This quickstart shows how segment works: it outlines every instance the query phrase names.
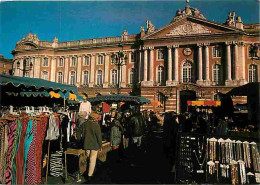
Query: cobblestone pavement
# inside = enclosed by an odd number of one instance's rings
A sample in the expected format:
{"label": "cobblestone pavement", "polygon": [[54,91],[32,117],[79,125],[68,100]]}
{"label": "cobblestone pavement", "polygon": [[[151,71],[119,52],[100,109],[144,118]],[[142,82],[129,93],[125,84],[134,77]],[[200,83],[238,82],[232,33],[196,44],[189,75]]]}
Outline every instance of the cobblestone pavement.
{"label": "cobblestone pavement", "polygon": [[[121,161],[118,158],[118,151],[111,151],[107,153],[107,158],[106,162],[97,161],[96,170],[92,179],[90,183],[93,184],[172,184],[174,178],[173,173],[170,172],[171,170],[170,162],[165,156],[163,152],[162,134],[161,130],[156,132],[154,132],[149,136],[145,137],[144,140],[142,149],[130,148],[125,151],[125,159]],[[48,184],[57,183],[59,184],[64,183],[61,178],[49,177]],[[82,181],[78,183],[84,183],[85,181],[83,176],[81,176]],[[65,183],[77,183],[77,182],[72,180]]]}

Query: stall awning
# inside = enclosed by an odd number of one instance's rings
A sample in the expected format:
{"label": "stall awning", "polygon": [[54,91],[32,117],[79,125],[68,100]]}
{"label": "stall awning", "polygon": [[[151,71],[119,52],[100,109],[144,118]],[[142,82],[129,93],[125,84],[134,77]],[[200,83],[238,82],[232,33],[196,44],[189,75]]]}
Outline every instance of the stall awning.
{"label": "stall awning", "polygon": [[57,90],[64,92],[71,91],[69,92],[77,93],[77,87],[75,86],[67,85],[59,83],[49,81],[37,78],[31,78],[25,77],[13,76],[2,74],[0,74],[0,85],[6,85],[11,84],[16,87],[23,86],[27,88],[29,88],[33,87],[38,90],[39,89],[58,91]]}
{"label": "stall awning", "polygon": [[25,96],[28,97],[32,97],[30,96],[37,97],[48,97],[51,95],[49,93],[45,91],[39,92],[33,92],[27,91],[29,92],[20,92],[20,94],[23,98]]}
{"label": "stall awning", "polygon": [[210,101],[202,100],[204,101],[200,100],[202,101],[187,101],[188,106],[220,106],[221,105],[221,101]]}
{"label": "stall awning", "polygon": [[126,102],[143,103],[150,103],[150,100],[149,100],[145,98],[136,96],[122,95],[100,95],[102,96],[98,96],[93,98],[88,98],[88,101],[93,102]]}

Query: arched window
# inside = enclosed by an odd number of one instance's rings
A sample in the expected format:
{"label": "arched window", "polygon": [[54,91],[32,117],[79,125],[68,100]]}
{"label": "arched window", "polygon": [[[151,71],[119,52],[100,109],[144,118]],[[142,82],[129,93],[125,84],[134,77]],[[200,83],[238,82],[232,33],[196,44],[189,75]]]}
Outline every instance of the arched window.
{"label": "arched window", "polygon": [[76,72],[75,71],[71,71],[70,76],[70,85],[75,85],[76,76]]}
{"label": "arched window", "polygon": [[117,70],[113,69],[112,72],[112,85],[117,85],[118,79],[117,80],[118,73],[117,75]]}
{"label": "arched window", "polygon": [[76,57],[72,57],[71,62],[71,66],[76,66]]}
{"label": "arched window", "polygon": [[183,71],[183,83],[190,83],[191,81],[192,67],[192,66],[191,62],[187,61],[183,64],[183,66],[182,71],[183,69],[182,73]]}
{"label": "arched window", "polygon": [[60,58],[59,61],[59,65],[61,68],[64,64],[64,58]]}
{"label": "arched window", "polygon": [[42,79],[47,80],[48,80],[48,72],[47,71],[43,71],[42,74]]}
{"label": "arched window", "polygon": [[102,65],[103,63],[103,57],[104,56],[100,55],[98,57],[98,65]]}
{"label": "arched window", "polygon": [[63,72],[58,72],[58,83],[63,83]]}
{"label": "arched window", "polygon": [[213,74],[212,72],[213,76],[213,82],[217,83],[218,85],[220,81],[220,65],[218,64],[214,64],[212,71],[213,69]]}
{"label": "arched window", "polygon": [[257,77],[258,74],[257,73],[257,65],[253,64],[250,64],[249,67],[248,71],[249,77],[249,82],[257,82],[258,75]]}
{"label": "arched window", "polygon": [[163,66],[159,66],[158,69],[158,82],[157,80],[158,84],[162,84],[163,83],[164,71],[164,67]]}
{"label": "arched window", "polygon": [[48,65],[48,58],[44,58],[43,65],[45,67],[49,66]]}
{"label": "arched window", "polygon": [[97,77],[97,85],[100,86],[102,85],[102,70],[98,70]]}
{"label": "arched window", "polygon": [[130,84],[133,84],[134,83],[134,79],[135,69],[133,67],[130,71]]}
{"label": "arched window", "polygon": [[84,71],[83,76],[83,85],[88,85],[89,81],[89,72],[88,71]]}
{"label": "arched window", "polygon": [[84,65],[86,65],[84,66],[89,65],[90,57],[89,56],[85,56]]}

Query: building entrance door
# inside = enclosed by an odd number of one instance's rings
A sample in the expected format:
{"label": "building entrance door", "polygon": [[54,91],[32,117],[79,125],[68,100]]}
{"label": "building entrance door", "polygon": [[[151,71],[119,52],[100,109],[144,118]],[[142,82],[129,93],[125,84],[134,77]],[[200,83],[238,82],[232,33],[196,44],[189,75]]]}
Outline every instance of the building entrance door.
{"label": "building entrance door", "polygon": [[182,90],[184,91],[180,91],[180,112],[183,113],[187,111],[187,101],[191,101],[196,100],[196,92],[192,90]]}

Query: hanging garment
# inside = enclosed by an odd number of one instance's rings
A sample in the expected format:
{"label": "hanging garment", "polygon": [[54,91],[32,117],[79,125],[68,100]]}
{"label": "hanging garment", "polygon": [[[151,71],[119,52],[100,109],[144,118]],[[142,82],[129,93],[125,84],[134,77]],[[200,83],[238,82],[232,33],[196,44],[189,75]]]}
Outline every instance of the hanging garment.
{"label": "hanging garment", "polygon": [[26,183],[29,184],[37,184],[36,179],[36,168],[35,170],[36,164],[36,155],[35,151],[36,147],[37,127],[37,122],[35,119],[33,122],[32,133],[33,131],[33,137],[28,153],[28,158],[26,174]]}
{"label": "hanging garment", "polygon": [[16,128],[17,126],[15,137],[15,141],[14,150],[13,154],[14,153],[11,160],[12,167],[11,171],[12,169],[12,184],[16,184],[16,158],[17,154],[20,141],[21,132],[22,128],[21,120],[19,119],[17,119],[16,122]]}
{"label": "hanging garment", "polygon": [[47,135],[45,139],[48,140],[54,140],[58,139],[59,135],[59,129],[57,125],[55,116],[54,115],[50,115],[49,120],[49,126],[47,131]]}
{"label": "hanging garment", "polygon": [[2,184],[5,184],[5,175],[6,159],[6,155],[8,148],[8,137],[7,132],[8,134],[8,127],[6,123],[2,128],[1,131],[1,139],[0,143],[1,147],[0,154],[0,177]]}
{"label": "hanging garment", "polygon": [[41,184],[41,180],[42,158],[42,147],[45,135],[47,125],[48,121],[48,119],[47,117],[43,117],[41,120],[37,121],[37,129],[36,134],[37,132],[36,142],[36,146],[35,150],[36,154],[36,167],[35,165],[36,173],[36,182],[37,184]]}
{"label": "hanging garment", "polygon": [[7,163],[6,168],[5,180],[6,178],[5,183],[7,184],[11,184],[12,176],[12,172],[11,167],[12,169],[11,160],[14,153],[13,152],[15,145],[14,147],[15,142],[14,144],[15,139],[16,125],[15,121],[12,121],[12,122],[8,124],[8,148],[6,160],[7,160],[6,163]]}
{"label": "hanging garment", "polygon": [[21,132],[20,141],[17,154],[16,161],[16,184],[22,184],[24,183],[23,179],[24,175],[23,169],[24,171],[24,159],[25,147],[25,143],[27,132],[27,126],[29,119],[28,117],[24,117],[22,121],[22,128]]}
{"label": "hanging garment", "polygon": [[24,177],[23,179],[25,179],[25,177],[27,165],[28,154],[31,143],[33,139],[33,120],[29,120],[27,128],[26,137],[25,144],[25,148],[24,163],[24,169],[23,173]]}

